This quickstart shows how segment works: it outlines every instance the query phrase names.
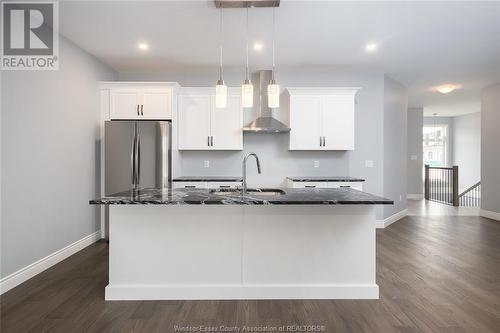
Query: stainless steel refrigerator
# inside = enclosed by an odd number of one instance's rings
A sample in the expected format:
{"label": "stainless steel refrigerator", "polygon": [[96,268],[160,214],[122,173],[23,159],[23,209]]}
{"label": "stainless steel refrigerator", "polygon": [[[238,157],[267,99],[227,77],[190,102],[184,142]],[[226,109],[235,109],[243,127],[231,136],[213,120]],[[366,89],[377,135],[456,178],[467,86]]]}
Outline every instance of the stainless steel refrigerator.
{"label": "stainless steel refrigerator", "polygon": [[167,121],[105,121],[105,195],[109,195],[126,190],[138,190],[142,188],[171,188],[171,122]]}

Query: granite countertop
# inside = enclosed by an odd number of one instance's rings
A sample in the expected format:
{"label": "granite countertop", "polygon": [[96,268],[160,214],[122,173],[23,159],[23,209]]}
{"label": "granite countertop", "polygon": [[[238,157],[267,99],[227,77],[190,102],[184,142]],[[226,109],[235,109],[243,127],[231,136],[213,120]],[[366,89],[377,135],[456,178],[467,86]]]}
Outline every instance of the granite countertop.
{"label": "granite countertop", "polygon": [[183,176],[175,178],[171,181],[176,182],[209,182],[213,181],[214,182],[242,182],[242,179],[243,180],[241,176],[237,177],[217,176]]}
{"label": "granite countertop", "polygon": [[295,182],[363,182],[366,180],[360,178],[345,176],[314,176],[310,177],[288,177],[286,178]]}
{"label": "granite countertop", "polygon": [[136,193],[129,191],[122,192],[96,200],[91,200],[89,204],[162,204],[173,205],[196,204],[237,205],[302,205],[368,205],[393,204],[393,201],[364,192],[348,188],[327,188],[323,189],[311,188],[287,188],[278,190],[284,194],[273,195],[268,193],[260,193],[255,189],[250,189],[246,195],[242,195],[241,192],[229,189],[225,190],[195,189],[144,189],[140,190]]}

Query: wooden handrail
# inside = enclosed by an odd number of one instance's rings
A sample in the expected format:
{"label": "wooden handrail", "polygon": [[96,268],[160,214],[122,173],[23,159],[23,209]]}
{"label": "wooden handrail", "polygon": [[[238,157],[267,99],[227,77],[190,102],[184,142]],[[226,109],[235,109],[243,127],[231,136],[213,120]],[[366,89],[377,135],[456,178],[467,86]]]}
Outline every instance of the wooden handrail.
{"label": "wooden handrail", "polygon": [[482,184],[481,183],[480,181],[478,182],[467,189],[460,194],[459,193],[459,197],[465,196],[464,195],[468,192],[469,192]]}

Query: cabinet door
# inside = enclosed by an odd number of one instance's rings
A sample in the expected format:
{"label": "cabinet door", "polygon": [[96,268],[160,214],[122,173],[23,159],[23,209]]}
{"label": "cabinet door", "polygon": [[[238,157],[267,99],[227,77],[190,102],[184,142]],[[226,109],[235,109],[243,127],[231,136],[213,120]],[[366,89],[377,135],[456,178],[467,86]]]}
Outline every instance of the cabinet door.
{"label": "cabinet door", "polygon": [[211,148],[218,150],[242,150],[243,147],[242,116],[241,100],[239,95],[228,95],[226,108],[215,108],[215,97],[212,98],[212,103],[211,118],[210,122],[211,126]]}
{"label": "cabinet door", "polygon": [[111,89],[110,94],[110,119],[136,119],[140,117],[138,113],[138,109],[141,102],[141,92],[137,89]]}
{"label": "cabinet door", "polygon": [[320,150],[324,148],[320,146],[321,128],[321,96],[315,96],[305,95],[303,96],[292,96],[290,103],[290,123],[291,127],[290,138],[290,150]]}
{"label": "cabinet door", "polygon": [[204,150],[209,149],[210,123],[211,97],[210,95],[179,95],[178,100],[179,109],[178,120],[178,144],[180,150]]}
{"label": "cabinet door", "polygon": [[324,149],[329,150],[354,150],[354,96],[341,95],[333,96],[323,96],[322,101],[322,131],[324,138]]}
{"label": "cabinet door", "polygon": [[154,119],[163,120],[172,119],[172,112],[171,108],[172,102],[172,94],[170,89],[144,89],[142,92],[141,114],[141,118],[148,119]]}

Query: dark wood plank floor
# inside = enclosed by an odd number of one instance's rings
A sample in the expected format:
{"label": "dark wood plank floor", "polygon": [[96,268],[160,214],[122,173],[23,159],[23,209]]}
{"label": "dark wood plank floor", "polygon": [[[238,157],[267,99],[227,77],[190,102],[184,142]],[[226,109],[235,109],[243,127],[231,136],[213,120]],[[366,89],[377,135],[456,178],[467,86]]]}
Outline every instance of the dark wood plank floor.
{"label": "dark wood plank floor", "polygon": [[87,248],[25,283],[1,296],[1,332],[175,332],[174,325],[185,326],[239,326],[324,325],[327,332],[500,332],[500,222],[478,217],[408,217],[377,233],[377,279],[381,293],[381,300],[355,301],[348,300],[272,301],[153,301],[107,302],[103,300],[104,288],[107,283],[107,245],[101,242]]}

